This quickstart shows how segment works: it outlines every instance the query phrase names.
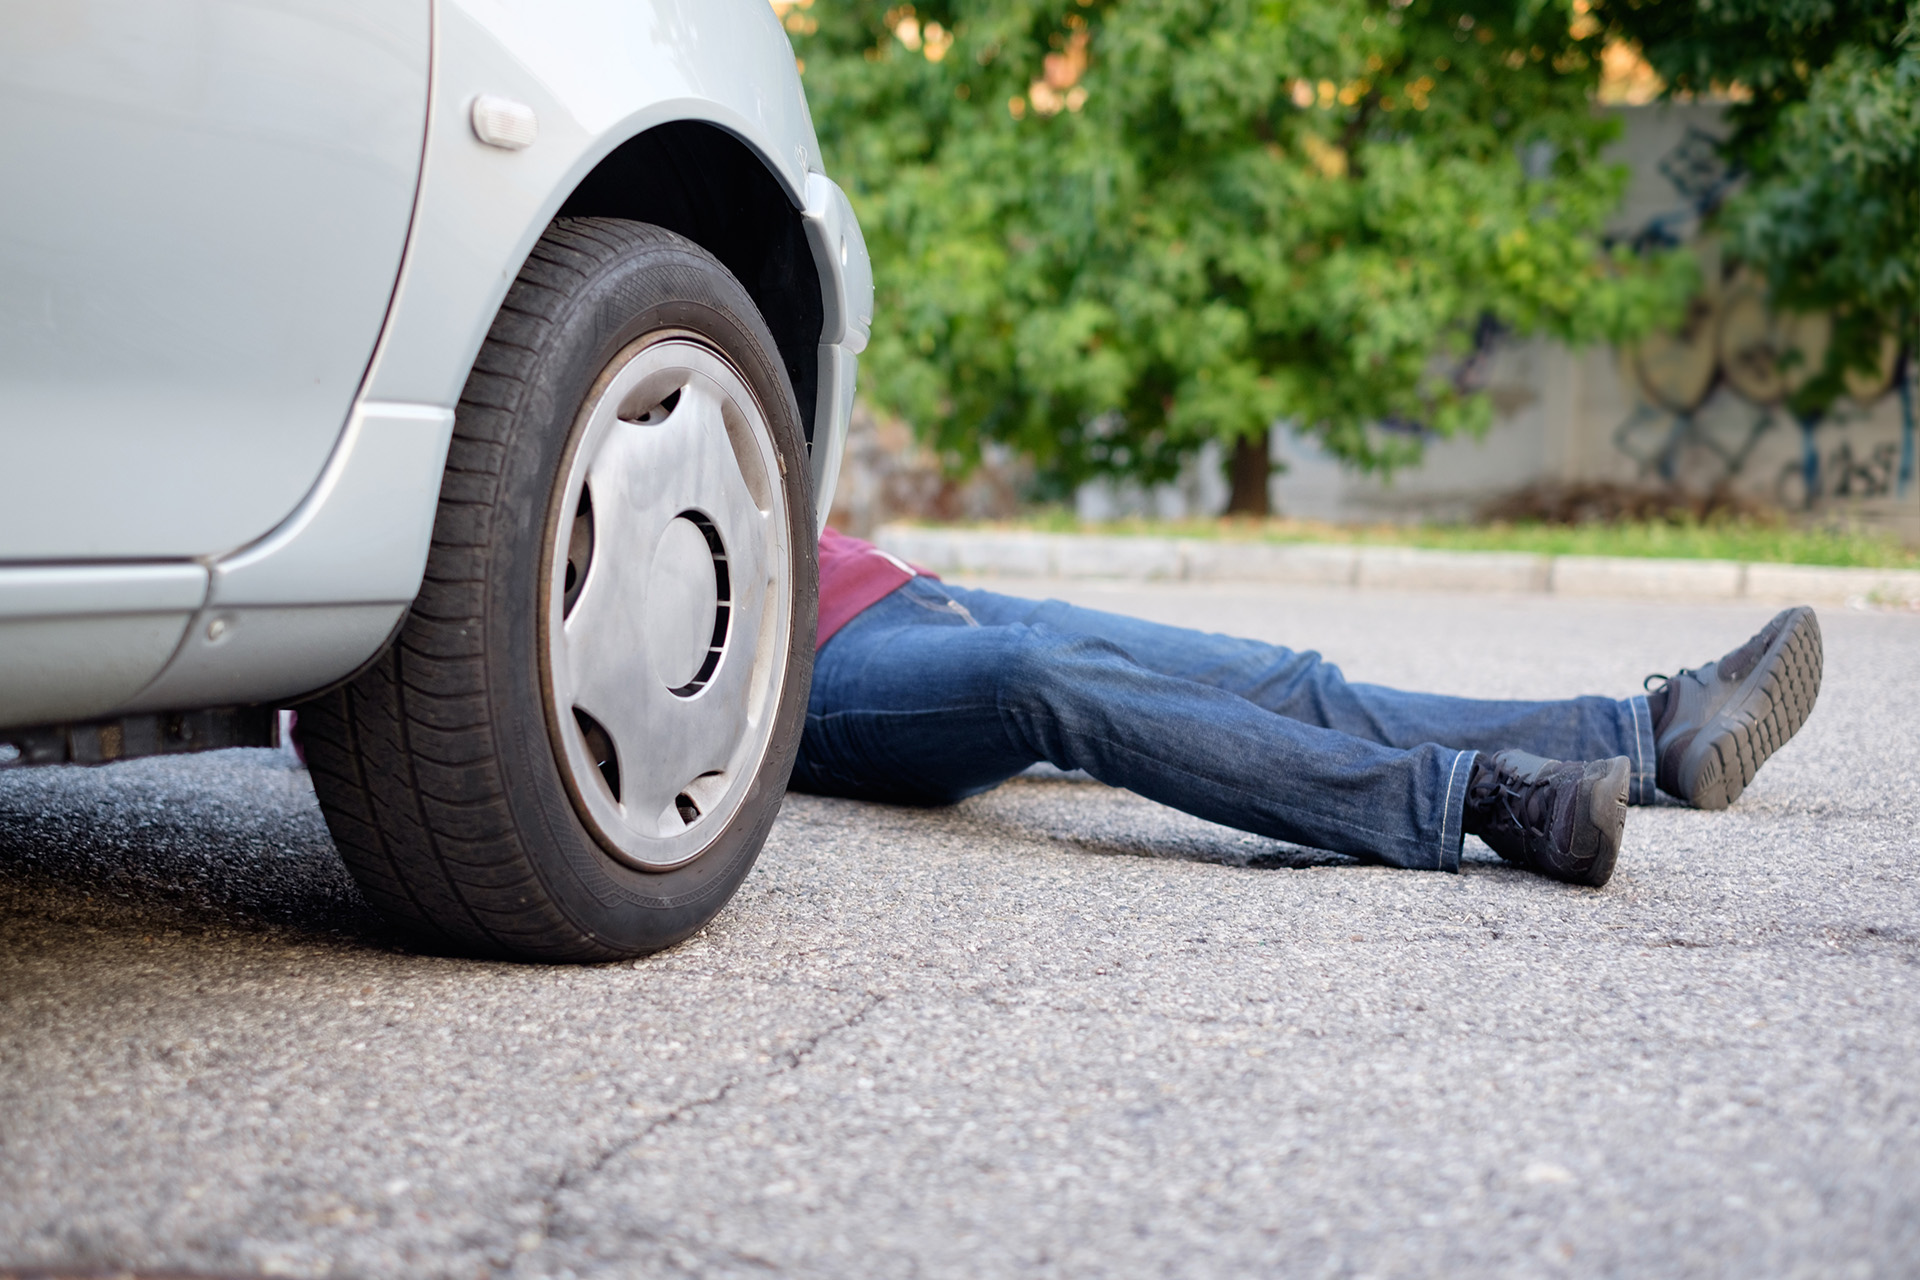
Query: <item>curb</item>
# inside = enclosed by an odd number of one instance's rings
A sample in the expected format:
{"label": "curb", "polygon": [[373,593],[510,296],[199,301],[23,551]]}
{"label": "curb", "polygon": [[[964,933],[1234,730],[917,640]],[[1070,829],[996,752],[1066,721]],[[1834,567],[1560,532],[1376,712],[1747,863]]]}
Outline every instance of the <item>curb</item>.
{"label": "curb", "polygon": [[1288,544],[936,528],[894,524],[880,527],[873,540],[885,551],[935,572],[1014,577],[1106,578],[1145,581],[1241,582],[1413,590],[1476,591],[1617,597],[1736,600],[1920,608],[1920,570],[1889,570],[1725,561],[1543,555],[1311,543]]}

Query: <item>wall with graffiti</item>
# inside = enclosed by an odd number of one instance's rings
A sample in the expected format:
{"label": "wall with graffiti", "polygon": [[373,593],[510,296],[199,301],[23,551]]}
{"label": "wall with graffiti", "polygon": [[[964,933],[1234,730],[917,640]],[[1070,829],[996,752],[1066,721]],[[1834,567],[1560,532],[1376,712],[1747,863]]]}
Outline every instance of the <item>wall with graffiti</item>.
{"label": "wall with graffiti", "polygon": [[1702,231],[1702,217],[1724,197],[1732,181],[1713,144],[1722,129],[1718,107],[1698,103],[1619,108],[1624,128],[1614,157],[1629,166],[1633,179],[1612,233],[1637,244],[1691,244],[1700,256],[1704,283],[1680,329],[1622,351],[1571,352],[1544,342],[1519,343],[1489,333],[1463,375],[1488,390],[1497,422],[1482,441],[1435,441],[1424,464],[1387,482],[1350,475],[1298,437],[1276,440],[1276,459],[1288,468],[1274,482],[1275,503],[1288,514],[1327,519],[1459,518],[1526,484],[1600,481],[1680,485],[1699,493],[1720,487],[1796,511],[1835,512],[1920,529],[1920,486],[1916,486],[1913,410],[1893,345],[1873,354],[1872,369],[1849,374],[1846,396],[1820,418],[1801,420],[1788,407],[1795,391],[1824,364],[1833,334],[1828,317],[1779,315],[1768,310],[1765,283],[1723,258]]}

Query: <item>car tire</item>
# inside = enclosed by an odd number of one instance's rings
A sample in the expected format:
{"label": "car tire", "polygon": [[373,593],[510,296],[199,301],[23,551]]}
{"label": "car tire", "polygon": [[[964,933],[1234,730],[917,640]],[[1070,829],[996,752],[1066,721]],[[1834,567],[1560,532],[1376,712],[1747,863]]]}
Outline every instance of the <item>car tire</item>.
{"label": "car tire", "polygon": [[298,733],[328,825],[354,877],[375,906],[433,950],[544,961],[603,961],[649,953],[693,935],[725,905],[751,868],[779,809],[799,744],[811,674],[817,605],[817,554],[802,421],[771,334],[745,290],[720,262],[691,241],[651,225],[612,219],[558,219],[538,243],[502,305],[461,397],[422,588],[394,644],[354,681],[299,708]]}

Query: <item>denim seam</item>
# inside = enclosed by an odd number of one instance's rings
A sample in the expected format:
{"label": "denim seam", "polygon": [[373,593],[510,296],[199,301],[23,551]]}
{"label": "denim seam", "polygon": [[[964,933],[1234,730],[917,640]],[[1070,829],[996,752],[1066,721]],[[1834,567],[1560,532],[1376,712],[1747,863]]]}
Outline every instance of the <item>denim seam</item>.
{"label": "denim seam", "polygon": [[1439,856],[1436,869],[1458,872],[1463,841],[1465,785],[1460,779],[1462,760],[1470,762],[1466,777],[1471,778],[1471,762],[1477,758],[1478,751],[1464,751],[1456,754],[1448,778],[1441,826]]}
{"label": "denim seam", "polygon": [[1650,804],[1655,801],[1657,789],[1655,770],[1657,743],[1654,738],[1649,705],[1645,696],[1636,695],[1627,700],[1633,727],[1632,735],[1633,773],[1630,801],[1636,804]]}

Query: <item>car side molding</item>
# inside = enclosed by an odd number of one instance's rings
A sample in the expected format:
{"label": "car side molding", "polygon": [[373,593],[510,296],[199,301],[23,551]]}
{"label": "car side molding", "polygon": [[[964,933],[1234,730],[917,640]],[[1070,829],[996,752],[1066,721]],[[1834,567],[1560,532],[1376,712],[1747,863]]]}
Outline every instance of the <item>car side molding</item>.
{"label": "car side molding", "polygon": [[208,606],[311,605],[338,603],[407,603],[417,593],[430,541],[438,491],[453,426],[454,410],[441,406],[364,400],[356,406],[319,482],[287,519],[259,542],[212,563]]}

